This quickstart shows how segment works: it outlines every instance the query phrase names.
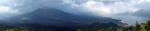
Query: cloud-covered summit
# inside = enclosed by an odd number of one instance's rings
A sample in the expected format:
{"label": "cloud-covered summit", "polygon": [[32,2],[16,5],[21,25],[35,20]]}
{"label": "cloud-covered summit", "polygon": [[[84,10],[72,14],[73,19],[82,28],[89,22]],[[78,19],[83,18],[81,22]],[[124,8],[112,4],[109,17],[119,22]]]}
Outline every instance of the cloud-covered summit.
{"label": "cloud-covered summit", "polygon": [[[131,19],[133,20],[133,19],[135,20],[140,19],[138,20],[142,20],[146,19],[142,17],[144,16],[137,16],[140,15],[144,15],[142,14],[146,13],[146,17],[150,16],[149,15],[148,11],[150,11],[149,8],[150,0],[0,0],[0,15],[12,14],[15,15],[27,13],[31,12],[39,8],[43,7],[47,7],[56,8],[64,11],[69,13],[83,15],[91,15],[98,16],[111,17],[117,19],[118,19],[118,18],[123,20],[124,21],[131,21],[130,18]],[[129,17],[130,19],[124,19],[125,18],[126,18]],[[1,16],[0,17],[4,17],[4,16]],[[6,17],[7,17],[9,16],[5,16]]]}

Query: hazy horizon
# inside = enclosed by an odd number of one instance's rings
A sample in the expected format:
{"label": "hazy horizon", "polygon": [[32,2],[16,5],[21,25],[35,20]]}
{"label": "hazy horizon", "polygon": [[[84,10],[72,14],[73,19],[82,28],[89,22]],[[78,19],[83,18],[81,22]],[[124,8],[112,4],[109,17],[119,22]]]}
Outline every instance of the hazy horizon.
{"label": "hazy horizon", "polygon": [[150,15],[150,8],[149,10],[150,6],[150,0],[0,0],[0,19],[7,18],[14,16],[15,16],[28,13],[33,11],[39,8],[46,7],[59,9],[65,12],[78,15],[86,15],[84,16],[88,15],[104,17],[109,17],[114,19],[123,20],[120,22],[127,23],[130,25],[134,25],[136,21],[136,20],[141,23],[144,22],[146,22],[147,19]]}

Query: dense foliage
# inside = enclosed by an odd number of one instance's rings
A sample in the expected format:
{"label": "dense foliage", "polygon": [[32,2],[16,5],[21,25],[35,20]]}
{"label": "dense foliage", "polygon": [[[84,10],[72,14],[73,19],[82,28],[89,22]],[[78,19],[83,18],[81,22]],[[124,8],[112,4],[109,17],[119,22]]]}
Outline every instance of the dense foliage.
{"label": "dense foliage", "polygon": [[89,25],[78,27],[64,26],[58,26],[46,25],[32,24],[28,24],[16,26],[12,26],[0,25],[0,31],[149,31],[150,29],[150,17],[147,21],[147,22],[139,24],[137,20],[135,26],[127,26],[123,27],[119,26],[116,24],[112,22],[106,23],[100,23],[98,22],[92,23]]}
{"label": "dense foliage", "polygon": [[[139,24],[137,20],[135,26],[131,26],[123,27],[118,27],[120,28],[111,26],[110,25],[105,27],[105,28],[101,28],[98,26],[95,27],[95,24],[94,26],[93,24],[94,27],[93,28],[87,29],[79,29],[76,31],[150,31],[150,18],[149,18],[146,23],[143,23]],[[103,26],[102,24],[101,26]],[[109,26],[110,26],[110,27],[109,28]],[[108,28],[106,28],[106,27],[107,27]],[[95,28],[96,28],[96,29],[95,30]]]}

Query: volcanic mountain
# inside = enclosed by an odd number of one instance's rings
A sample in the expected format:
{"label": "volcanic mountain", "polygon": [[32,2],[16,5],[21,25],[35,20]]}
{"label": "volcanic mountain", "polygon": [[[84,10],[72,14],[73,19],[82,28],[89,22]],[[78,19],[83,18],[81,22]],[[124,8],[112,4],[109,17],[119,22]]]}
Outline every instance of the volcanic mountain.
{"label": "volcanic mountain", "polygon": [[8,18],[4,20],[9,22],[7,23],[14,24],[19,24],[23,23],[30,24],[38,24],[51,25],[65,26],[68,25],[66,26],[71,25],[79,25],[88,24],[96,22],[105,23],[111,22],[116,23],[122,23],[120,22],[121,20],[114,19],[106,17],[101,17],[91,16],[87,16],[83,15],[85,16],[72,14],[71,13],[67,13],[61,10],[54,8],[40,8],[38,9],[37,9],[34,11],[30,13],[28,13],[21,15],[9,18]]}

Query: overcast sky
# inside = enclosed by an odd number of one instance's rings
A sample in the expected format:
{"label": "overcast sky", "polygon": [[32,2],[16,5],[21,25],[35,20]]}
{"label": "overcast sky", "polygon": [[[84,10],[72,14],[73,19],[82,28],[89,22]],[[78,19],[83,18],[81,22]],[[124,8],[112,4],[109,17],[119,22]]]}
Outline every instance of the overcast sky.
{"label": "overcast sky", "polygon": [[137,19],[139,22],[145,22],[145,19],[146,21],[149,15],[150,17],[150,8],[149,10],[150,6],[150,0],[0,0],[0,17],[1,17],[0,19],[13,16],[22,14],[31,12],[39,8],[45,7],[56,8],[64,11],[69,13],[76,14],[80,14],[78,15],[83,14],[87,15],[100,16],[109,17],[111,18],[123,20],[120,22],[128,23],[129,25],[133,25]]}

